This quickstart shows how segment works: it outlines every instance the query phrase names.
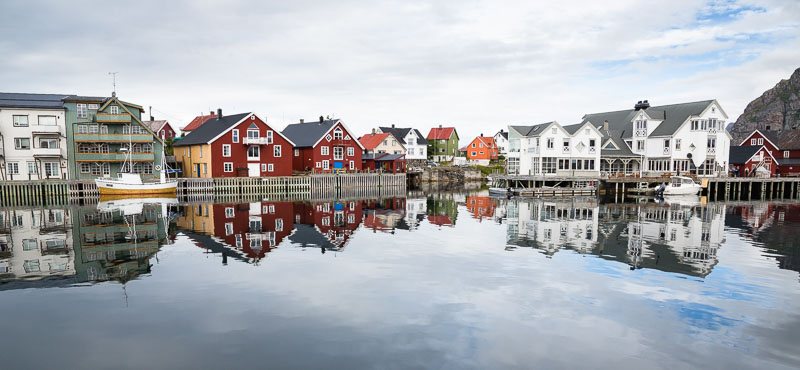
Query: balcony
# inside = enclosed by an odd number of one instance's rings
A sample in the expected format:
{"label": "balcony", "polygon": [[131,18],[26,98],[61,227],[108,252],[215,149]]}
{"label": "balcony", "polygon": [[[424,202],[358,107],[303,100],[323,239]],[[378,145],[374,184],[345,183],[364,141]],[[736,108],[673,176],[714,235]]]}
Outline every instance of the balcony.
{"label": "balcony", "polygon": [[32,126],[31,134],[35,136],[40,135],[61,135],[62,131],[60,126],[52,125],[36,125],[38,126]]}
{"label": "balcony", "polygon": [[130,114],[124,113],[116,114],[100,113],[96,113],[96,121],[100,123],[125,123],[130,124],[132,119]]}
{"label": "balcony", "polygon": [[[76,153],[75,157],[77,162],[121,162],[126,160],[126,154],[116,153]],[[132,153],[131,158],[135,162],[150,162],[154,161],[155,157],[153,153]]]}
{"label": "balcony", "polygon": [[242,141],[244,145],[263,145],[272,144],[272,142],[266,137],[244,137]]}
{"label": "balcony", "polygon": [[132,142],[154,142],[154,137],[150,134],[134,134],[130,135],[126,134],[109,134],[105,133],[101,134],[98,133],[84,134],[75,133],[74,138],[75,142],[128,142],[129,140]]}
{"label": "balcony", "polygon": [[35,148],[32,150],[34,158],[35,157],[61,157],[62,153],[60,148]]}

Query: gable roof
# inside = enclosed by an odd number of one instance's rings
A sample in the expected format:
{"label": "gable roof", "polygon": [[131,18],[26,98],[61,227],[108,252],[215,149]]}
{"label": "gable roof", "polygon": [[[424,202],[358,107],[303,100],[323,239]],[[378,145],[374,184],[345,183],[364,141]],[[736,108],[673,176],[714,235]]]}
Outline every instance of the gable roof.
{"label": "gable roof", "polygon": [[408,128],[397,128],[393,126],[391,127],[379,127],[380,131],[390,133],[398,139],[403,145],[407,144],[405,138],[412,129],[417,138],[417,145],[427,145],[427,141],[425,137],[416,129]]}
{"label": "gable roof", "polygon": [[288,125],[282,132],[282,135],[294,143],[295,147],[315,147],[325,136],[329,132],[338,124],[340,124],[355,143],[364,150],[364,146],[352,136],[352,131],[348,129],[340,119],[328,119],[326,120],[297,123]]}
{"label": "gable roof", "polygon": [[[657,106],[653,106],[643,110],[649,117],[662,121],[649,136],[668,136],[674,134],[689,117],[702,114],[709,105],[715,102],[715,100],[707,100],[703,101]],[[639,111],[634,109],[624,110],[609,112],[585,114],[581,123],[591,122],[596,128],[602,128],[605,121],[608,121],[610,130],[624,132],[623,138],[629,138],[632,136],[631,123]]]}
{"label": "gable roof", "polygon": [[501,130],[497,132],[494,136],[495,138],[498,135],[500,135],[507,140],[508,138],[508,132],[501,129]]}
{"label": "gable roof", "polygon": [[431,128],[426,138],[428,140],[446,140],[450,138],[455,132],[455,127],[434,127],[436,128]]}
{"label": "gable roof", "polygon": [[777,131],[764,131],[757,129],[743,140],[740,145],[746,144],[756,132],[768,140],[775,147],[780,150],[800,149],[800,130],[796,129],[786,129],[779,132]]}
{"label": "gable roof", "polygon": [[52,109],[64,109],[63,100],[70,95],[64,94],[43,94],[21,93],[0,93],[0,107],[13,108],[29,108]]}
{"label": "gable roof", "polygon": [[166,120],[154,120],[152,121],[143,121],[142,123],[153,131],[157,132],[169,122]]}
{"label": "gable roof", "polygon": [[222,118],[216,118],[207,122],[184,137],[173,145],[176,146],[185,146],[201,144],[205,144],[211,141],[227,130],[232,127],[251,114],[250,112],[231,115],[223,115]]}
{"label": "gable roof", "polygon": [[566,126],[562,126],[566,132],[567,131],[570,135],[575,135],[575,133],[585,124],[581,123],[577,123],[579,124],[575,124]]}
{"label": "gable roof", "polygon": [[216,112],[212,112],[208,115],[201,115],[197,116],[188,124],[181,130],[186,132],[195,130],[200,127],[209,120],[216,117]]}
{"label": "gable roof", "polygon": [[364,147],[365,149],[370,150],[374,149],[383,142],[383,140],[390,136],[390,133],[377,133],[373,134],[369,134],[365,135],[358,139]]}
{"label": "gable roof", "polygon": [[746,162],[751,158],[763,148],[763,146],[731,146],[729,152],[729,163],[734,164],[742,164]]}
{"label": "gable roof", "polygon": [[526,137],[531,136],[538,136],[546,130],[546,128],[555,123],[555,121],[548,122],[539,124],[531,126],[509,126],[513,129],[522,135]]}
{"label": "gable roof", "polygon": [[[622,132],[611,130],[607,131],[601,130],[603,137],[603,145],[601,148],[601,156],[622,157],[639,157],[641,156],[632,152],[632,151],[622,136]],[[616,148],[608,146],[609,140]]]}
{"label": "gable roof", "polygon": [[496,143],[493,137],[477,136],[477,137],[473,139],[470,143],[477,141],[483,143],[485,147],[490,148],[496,148]]}

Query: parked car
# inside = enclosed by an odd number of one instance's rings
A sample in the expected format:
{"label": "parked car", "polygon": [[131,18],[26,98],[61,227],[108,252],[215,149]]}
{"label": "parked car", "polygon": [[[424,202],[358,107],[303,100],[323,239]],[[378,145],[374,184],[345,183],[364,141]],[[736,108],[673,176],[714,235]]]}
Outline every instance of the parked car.
{"label": "parked car", "polygon": [[439,163],[429,160],[426,163],[427,166],[430,167],[435,167],[439,166]]}

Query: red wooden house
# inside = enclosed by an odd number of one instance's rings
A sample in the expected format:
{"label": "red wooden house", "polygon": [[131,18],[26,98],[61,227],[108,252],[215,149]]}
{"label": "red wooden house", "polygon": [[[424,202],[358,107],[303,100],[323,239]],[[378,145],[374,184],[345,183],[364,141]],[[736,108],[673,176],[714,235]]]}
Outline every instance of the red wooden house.
{"label": "red wooden house", "polygon": [[288,176],[292,174],[292,157],[294,146],[292,142],[253,113],[242,113],[224,117],[219,109],[217,116],[193,131],[174,144],[174,154],[177,162],[181,164],[183,176],[207,178],[216,177],[245,177]]}
{"label": "red wooden house", "polygon": [[487,164],[492,160],[497,160],[499,152],[495,141],[493,137],[485,137],[481,134],[480,136],[474,138],[466,147],[466,157],[469,161]]}
{"label": "red wooden house", "polygon": [[186,136],[193,131],[200,127],[206,122],[211,119],[216,118],[216,113],[212,111],[209,115],[200,115],[195,117],[192,121],[180,130],[185,134]]}
{"label": "red wooden house", "polygon": [[356,172],[362,170],[362,156],[364,148],[352,131],[347,128],[340,119],[325,119],[321,116],[318,122],[306,122],[302,120],[298,123],[289,125],[281,133],[295,144],[295,148],[292,154],[294,170],[302,172],[328,173],[333,172]]}
{"label": "red wooden house", "polygon": [[143,121],[142,123],[148,127],[152,131],[160,138],[163,140],[174,139],[176,135],[176,131],[175,131],[167,120],[152,120],[152,116],[150,121]]}
{"label": "red wooden house", "polygon": [[768,176],[770,177],[775,176],[778,167],[775,159],[766,146],[730,146],[729,162],[734,176],[744,177],[759,176],[764,177]]}
{"label": "red wooden house", "polygon": [[800,175],[800,129],[792,129],[788,130],[784,130],[778,134],[777,132],[766,130],[756,130],[741,142],[739,146],[764,146],[772,155],[777,164],[776,174],[780,176],[796,176]]}

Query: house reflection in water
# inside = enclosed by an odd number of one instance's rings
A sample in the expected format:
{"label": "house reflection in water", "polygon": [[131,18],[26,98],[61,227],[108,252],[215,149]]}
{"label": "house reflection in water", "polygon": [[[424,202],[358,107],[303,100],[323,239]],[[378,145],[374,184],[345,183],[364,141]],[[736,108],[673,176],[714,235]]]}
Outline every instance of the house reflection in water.
{"label": "house reflection in water", "polygon": [[491,220],[495,214],[496,200],[488,196],[468,195],[466,198],[466,206],[468,211],[473,217],[481,222],[484,220]]}
{"label": "house reflection in water", "polygon": [[394,233],[396,229],[401,228],[408,229],[408,227],[403,225],[406,221],[405,215],[407,206],[405,198],[388,198],[379,200],[370,200],[364,201],[364,227],[375,232],[383,232]]}
{"label": "house reflection in water", "polygon": [[426,205],[428,222],[437,226],[445,226],[450,227],[455,225],[456,223],[458,212],[458,205],[457,201],[459,196],[455,194],[447,193],[439,193],[428,196]]}
{"label": "house reflection in water", "polygon": [[508,248],[523,247],[533,247],[551,256],[564,247],[582,253],[591,253],[603,258],[627,263],[632,269],[649,268],[701,277],[708,275],[715,264],[717,250],[724,241],[725,208],[723,204],[704,205],[696,204],[616,204],[600,205],[593,199],[572,199],[559,201],[535,200],[512,200],[507,203]]}
{"label": "house reflection in water", "polygon": [[792,203],[770,203],[758,202],[732,205],[728,207],[728,216],[726,220],[726,226],[742,230],[743,234],[762,245],[765,250],[764,254],[777,260],[779,268],[800,272],[800,244],[797,236],[800,232],[800,204]]}
{"label": "house reflection in water", "polygon": [[[332,201],[295,203],[295,223],[314,227],[298,227],[296,232],[289,238],[294,245],[304,248],[312,247],[320,248],[322,253],[326,251],[342,251],[363,220],[363,201],[351,200],[349,201]],[[314,240],[319,240],[320,236],[327,242],[317,244]]]}
{"label": "house reflection in water", "polygon": [[77,283],[111,280],[125,282],[150,271],[150,259],[158,250],[161,245],[169,242],[168,220],[163,217],[166,205],[158,204],[142,205],[137,214],[126,213],[114,208],[99,210],[94,207],[74,207],[31,209],[12,209],[0,211],[0,289],[10,289],[53,286],[66,286]]}

